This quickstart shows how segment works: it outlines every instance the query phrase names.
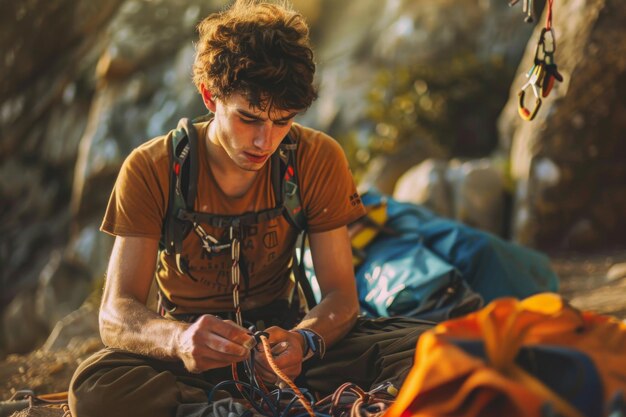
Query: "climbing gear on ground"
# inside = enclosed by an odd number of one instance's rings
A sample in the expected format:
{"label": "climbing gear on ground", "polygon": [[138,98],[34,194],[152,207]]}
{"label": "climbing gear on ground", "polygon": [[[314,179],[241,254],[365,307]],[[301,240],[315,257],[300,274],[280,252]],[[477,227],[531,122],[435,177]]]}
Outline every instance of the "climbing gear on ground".
{"label": "climbing gear on ground", "polygon": [[[382,384],[367,392],[352,383],[345,383],[335,390],[333,394],[318,400],[309,390],[298,387],[275,363],[269,342],[267,333],[250,328],[251,333],[257,342],[257,347],[251,350],[250,358],[241,364],[250,382],[241,381],[235,372],[233,376],[233,380],[220,382],[207,393],[208,403],[212,402],[216,392],[231,385],[235,385],[252,410],[264,417],[301,416],[365,417],[380,416],[389,408],[398,392],[397,388],[388,382]],[[262,351],[280,383],[277,383],[278,388],[270,391],[256,375],[255,370],[255,356],[260,353],[259,346],[263,347]]]}
{"label": "climbing gear on ground", "polygon": [[[533,65],[526,75],[528,81],[523,85],[518,93],[518,113],[523,120],[530,121],[535,118],[542,103],[542,98],[546,98],[550,93],[554,85],[555,80],[561,82],[563,81],[563,77],[558,71],[554,58],[554,54],[556,50],[556,39],[552,23],[552,10],[553,0],[548,0],[546,7],[548,7],[545,26],[541,31],[535,53]],[[533,109],[528,109],[525,105],[525,92],[528,87],[531,87],[535,98],[535,103]],[[532,9],[532,0],[526,0],[524,2],[525,8],[528,1],[530,1],[529,7]]]}
{"label": "climbing gear on ground", "polygon": [[72,417],[67,403],[68,401],[68,393],[66,392],[53,393],[49,394],[35,395],[34,391],[30,390],[18,390],[6,401],[0,401],[0,417],[7,417],[19,411],[36,406],[41,406],[61,409],[63,413],[62,417]]}

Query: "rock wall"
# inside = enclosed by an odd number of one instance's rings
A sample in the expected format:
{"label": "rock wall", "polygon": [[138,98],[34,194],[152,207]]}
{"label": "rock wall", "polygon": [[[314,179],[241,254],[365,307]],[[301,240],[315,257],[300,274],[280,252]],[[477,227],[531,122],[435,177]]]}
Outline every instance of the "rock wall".
{"label": "rock wall", "polygon": [[626,6],[620,0],[562,0],[554,2],[554,26],[557,38],[556,60],[559,70],[565,78],[563,83],[557,83],[551,95],[545,99],[535,120],[528,122],[522,121],[517,114],[517,90],[525,81],[525,73],[531,67],[540,28],[536,28],[530,40],[511,89],[510,98],[498,121],[502,148],[511,153],[511,175],[516,182],[516,207],[513,217],[513,236],[519,242],[540,248],[587,249],[626,244],[626,223],[623,218],[626,207],[626,143],[623,136],[626,130]]}
{"label": "rock wall", "polygon": [[[88,1],[74,0],[45,0],[11,5],[2,16],[2,27],[12,29],[1,33],[0,44],[7,53],[2,64],[3,83],[0,89],[1,106],[0,143],[0,214],[0,300],[3,328],[0,332],[0,351],[23,352],[42,342],[59,318],[80,306],[93,287],[92,280],[101,283],[113,240],[98,231],[104,208],[121,163],[130,150],[147,139],[170,129],[181,115],[199,115],[205,111],[190,82],[195,25],[203,16],[224,6],[224,1],[143,0]],[[63,288],[68,281],[81,290],[72,296],[70,291],[60,292],[51,306],[52,288]],[[30,308],[35,304],[45,306],[38,310]]]}

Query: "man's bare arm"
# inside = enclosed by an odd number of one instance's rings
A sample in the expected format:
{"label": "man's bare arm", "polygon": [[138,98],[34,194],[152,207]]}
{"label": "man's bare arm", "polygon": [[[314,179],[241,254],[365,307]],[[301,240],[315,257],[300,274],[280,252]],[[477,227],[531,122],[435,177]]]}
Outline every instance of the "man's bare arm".
{"label": "man's bare arm", "polygon": [[[359,312],[359,307],[352,262],[351,245],[346,226],[330,231],[321,233],[311,234],[309,239],[316,275],[322,294],[322,301],[312,309],[296,327],[296,329],[311,329],[323,338],[327,347],[338,341],[353,327]],[[293,378],[300,374],[305,343],[301,334],[276,327],[272,327],[268,329],[271,342],[283,345],[275,347],[274,353],[280,352],[274,359],[277,365],[289,376]],[[262,378],[267,381],[274,382],[276,378],[262,354],[257,361],[257,368]]]}
{"label": "man's bare arm", "polygon": [[117,237],[113,249],[109,265],[99,319],[101,336],[105,345],[160,359],[181,359],[189,371],[198,372],[212,368],[221,367],[247,358],[253,340],[244,329],[230,322],[206,314],[192,324],[166,320],[148,309],[145,305],[154,274],[158,249],[158,240],[135,237]]}
{"label": "man's bare arm", "polygon": [[351,245],[346,226],[323,233],[311,234],[309,238],[312,258],[316,276],[322,295],[322,301],[308,313],[297,328],[309,328],[322,336],[327,347],[333,344],[344,336],[353,327],[359,312],[359,306],[352,260]]}

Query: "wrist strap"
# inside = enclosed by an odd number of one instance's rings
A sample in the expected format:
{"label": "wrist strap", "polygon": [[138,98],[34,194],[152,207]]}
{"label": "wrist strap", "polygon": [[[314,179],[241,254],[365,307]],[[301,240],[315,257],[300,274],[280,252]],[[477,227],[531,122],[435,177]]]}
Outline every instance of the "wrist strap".
{"label": "wrist strap", "polygon": [[295,331],[299,333],[303,336],[305,343],[305,351],[303,352],[303,356],[305,360],[310,358],[314,356],[319,358],[323,358],[325,351],[325,343],[323,338],[319,334],[314,331],[310,329],[295,329]]}

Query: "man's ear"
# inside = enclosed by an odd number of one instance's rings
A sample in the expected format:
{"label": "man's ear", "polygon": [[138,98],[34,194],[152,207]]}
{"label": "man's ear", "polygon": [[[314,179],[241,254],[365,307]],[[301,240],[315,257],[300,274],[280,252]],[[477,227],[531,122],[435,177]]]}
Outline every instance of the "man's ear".
{"label": "man's ear", "polygon": [[204,103],[206,107],[209,111],[214,113],[216,108],[215,100],[214,99],[211,92],[208,90],[204,84],[200,84],[201,95]]}

